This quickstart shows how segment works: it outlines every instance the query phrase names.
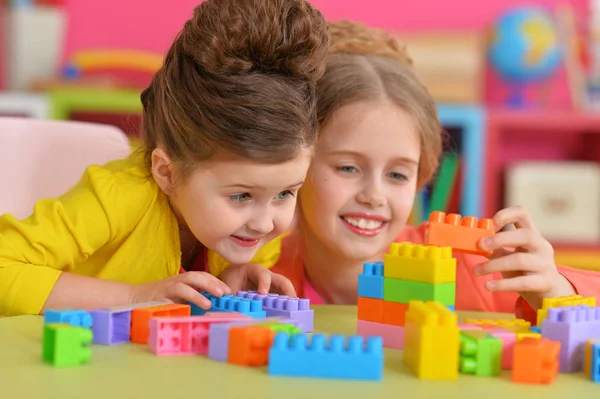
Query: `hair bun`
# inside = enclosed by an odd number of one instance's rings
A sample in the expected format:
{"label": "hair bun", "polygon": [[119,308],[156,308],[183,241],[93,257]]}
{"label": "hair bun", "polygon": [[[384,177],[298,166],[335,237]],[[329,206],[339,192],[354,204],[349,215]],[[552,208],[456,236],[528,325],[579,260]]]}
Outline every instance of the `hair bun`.
{"label": "hair bun", "polygon": [[187,21],[180,37],[184,53],[193,58],[202,69],[210,73],[228,75],[239,75],[257,72],[280,74],[308,81],[315,81],[323,75],[329,40],[328,27],[319,11],[311,7],[309,3],[303,0],[209,0],[195,7],[193,19]]}
{"label": "hair bun", "polygon": [[406,46],[398,39],[390,35],[387,31],[368,27],[360,23],[346,20],[334,22],[329,23],[331,39],[329,52],[332,54],[339,54],[344,53],[348,54],[369,55],[379,56],[394,59],[408,65],[412,65],[412,60],[407,53]]}

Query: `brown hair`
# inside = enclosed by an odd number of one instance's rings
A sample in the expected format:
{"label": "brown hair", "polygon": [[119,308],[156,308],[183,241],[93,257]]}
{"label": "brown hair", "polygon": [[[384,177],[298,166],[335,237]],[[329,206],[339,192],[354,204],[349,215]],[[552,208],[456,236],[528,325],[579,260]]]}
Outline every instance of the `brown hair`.
{"label": "brown hair", "polygon": [[193,17],[187,21],[169,49],[162,66],[154,76],[150,85],[142,94],[143,111],[142,128],[145,144],[145,159],[149,166],[152,151],[158,146],[163,146],[171,156],[187,170],[196,162],[209,159],[217,152],[224,152],[234,156],[266,163],[281,163],[295,158],[303,147],[313,145],[316,138],[317,128],[315,84],[323,74],[329,41],[328,27],[321,13],[304,0],[208,0],[195,7]]}
{"label": "brown hair", "polygon": [[349,21],[330,22],[331,43],[325,74],[317,84],[318,106],[318,117],[321,127],[325,126],[335,111],[341,107],[355,102],[377,100],[383,98],[390,99],[412,116],[420,135],[421,151],[417,185],[421,187],[433,176],[439,164],[443,141],[442,130],[438,119],[435,101],[411,70],[412,62],[403,45],[399,41],[383,30],[369,28],[361,24]]}

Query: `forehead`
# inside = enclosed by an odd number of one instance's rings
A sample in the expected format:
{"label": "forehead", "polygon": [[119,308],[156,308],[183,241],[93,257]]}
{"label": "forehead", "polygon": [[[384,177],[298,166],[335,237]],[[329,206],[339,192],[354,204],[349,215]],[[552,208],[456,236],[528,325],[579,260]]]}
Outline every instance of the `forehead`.
{"label": "forehead", "polygon": [[341,151],[375,152],[380,154],[403,155],[420,152],[420,138],[415,124],[412,117],[400,107],[389,101],[355,103],[342,107],[336,111],[321,133],[317,150],[326,152]]}

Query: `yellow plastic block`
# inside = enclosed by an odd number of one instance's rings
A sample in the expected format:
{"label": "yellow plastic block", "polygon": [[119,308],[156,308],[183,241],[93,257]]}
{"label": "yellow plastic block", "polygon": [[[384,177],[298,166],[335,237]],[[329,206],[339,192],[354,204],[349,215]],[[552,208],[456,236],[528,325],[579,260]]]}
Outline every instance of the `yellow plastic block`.
{"label": "yellow plastic block", "polygon": [[516,332],[516,341],[518,342],[527,337],[531,338],[540,339],[542,338],[542,335],[538,333],[531,331],[527,331],[529,332]]}
{"label": "yellow plastic block", "polygon": [[406,314],[405,335],[403,359],[411,371],[420,379],[437,380],[456,380],[458,376],[459,336],[460,332],[457,323],[457,315],[439,302],[410,301],[408,310]]}
{"label": "yellow plastic block", "polygon": [[456,260],[452,256],[452,247],[441,247],[407,243],[391,243],[389,253],[384,256],[384,277],[435,284],[447,283],[456,281]]}
{"label": "yellow plastic block", "polygon": [[585,345],[584,366],[584,375],[590,378],[591,374],[592,352],[592,345],[595,344],[600,343],[600,339],[590,339],[588,340],[587,340]]}
{"label": "yellow plastic block", "polygon": [[587,305],[591,307],[596,307],[596,297],[583,297],[579,295],[571,295],[567,296],[552,298],[543,298],[542,309],[538,309],[537,316],[537,326],[541,326],[542,322],[547,318],[548,309],[581,305]]}

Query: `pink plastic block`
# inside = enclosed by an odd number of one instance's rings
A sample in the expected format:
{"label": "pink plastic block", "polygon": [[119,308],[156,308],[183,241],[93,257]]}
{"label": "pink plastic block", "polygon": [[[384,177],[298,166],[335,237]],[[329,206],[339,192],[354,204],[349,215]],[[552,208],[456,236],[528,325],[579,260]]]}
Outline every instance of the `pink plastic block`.
{"label": "pink plastic block", "polygon": [[506,331],[494,331],[488,333],[495,337],[502,340],[502,356],[501,365],[502,369],[507,370],[511,370],[513,365],[513,359],[514,347],[516,340],[516,334],[512,332]]}
{"label": "pink plastic block", "polygon": [[211,324],[231,322],[240,320],[239,316],[228,317],[221,313],[221,317],[207,316],[167,317],[157,317],[150,319],[149,325],[150,331],[148,342],[149,347],[152,352],[158,355],[178,355],[205,354],[208,352],[209,330]]}
{"label": "pink plastic block", "polygon": [[459,323],[458,326],[459,330],[464,330],[462,331],[471,330],[481,330],[481,326],[480,328],[478,325],[467,323]]}
{"label": "pink plastic block", "polygon": [[[233,320],[254,320],[254,318],[253,317],[236,312],[227,312],[226,314],[226,318]],[[206,317],[209,317],[224,318],[224,312],[207,312],[203,315]]]}
{"label": "pink plastic block", "polygon": [[379,336],[383,338],[383,346],[387,348],[399,349],[403,349],[404,341],[404,327],[401,326],[391,325],[361,320],[357,320],[357,335],[364,336],[364,337]]}

